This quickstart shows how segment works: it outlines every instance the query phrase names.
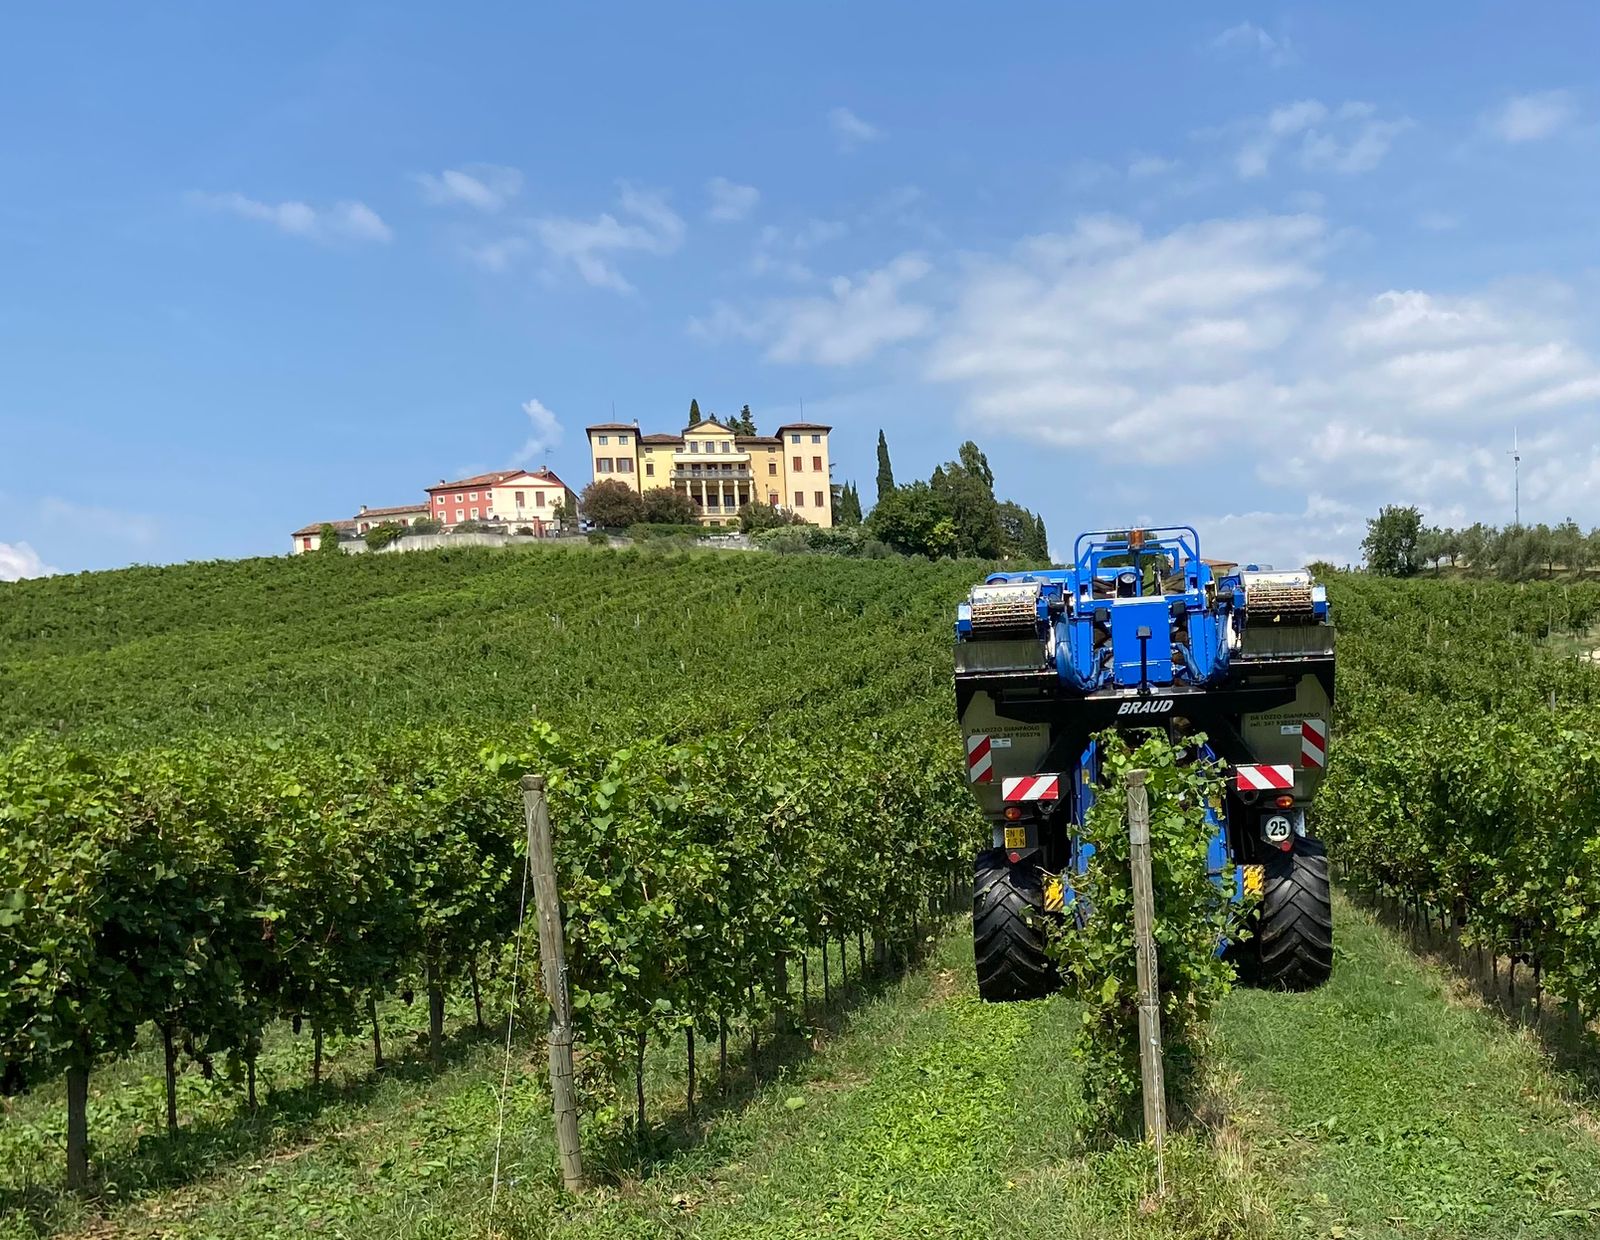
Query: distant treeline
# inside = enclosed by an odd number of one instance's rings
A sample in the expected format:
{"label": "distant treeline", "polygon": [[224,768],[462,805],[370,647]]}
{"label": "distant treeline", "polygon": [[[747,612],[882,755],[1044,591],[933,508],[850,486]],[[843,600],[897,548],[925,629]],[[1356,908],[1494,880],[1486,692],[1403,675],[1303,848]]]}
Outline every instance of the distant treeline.
{"label": "distant treeline", "polygon": [[1600,570],[1600,527],[1586,532],[1570,518],[1556,526],[1512,524],[1500,528],[1479,522],[1463,528],[1426,526],[1422,512],[1414,506],[1386,506],[1370,521],[1362,547],[1369,571],[1386,576],[1411,576],[1428,568],[1436,572],[1446,565],[1473,575],[1515,581],[1552,577],[1562,570],[1577,576]]}

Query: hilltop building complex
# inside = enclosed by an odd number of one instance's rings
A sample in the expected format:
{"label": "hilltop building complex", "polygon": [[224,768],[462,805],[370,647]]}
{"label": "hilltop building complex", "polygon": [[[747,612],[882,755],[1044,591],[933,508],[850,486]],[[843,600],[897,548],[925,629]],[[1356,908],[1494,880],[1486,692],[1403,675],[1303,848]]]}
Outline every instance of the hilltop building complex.
{"label": "hilltop building complex", "polygon": [[805,422],[784,424],[771,436],[737,434],[711,417],[685,427],[677,434],[641,434],[637,423],[608,422],[587,426],[593,481],[618,481],[641,493],[666,486],[687,495],[697,508],[700,522],[707,525],[737,524],[739,508],[748,503],[766,503],[786,509],[819,527],[833,526],[829,426]]}

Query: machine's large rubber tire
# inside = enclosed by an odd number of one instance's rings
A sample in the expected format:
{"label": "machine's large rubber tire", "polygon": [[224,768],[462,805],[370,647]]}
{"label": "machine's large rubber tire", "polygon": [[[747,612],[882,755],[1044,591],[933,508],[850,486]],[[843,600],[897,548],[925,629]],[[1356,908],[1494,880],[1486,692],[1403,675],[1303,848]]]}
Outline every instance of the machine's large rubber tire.
{"label": "machine's large rubber tire", "polygon": [[1296,991],[1311,990],[1329,980],[1334,962],[1332,916],[1328,861],[1323,845],[1309,837],[1296,837],[1291,852],[1274,852],[1264,866],[1262,899],[1258,912],[1252,982],[1262,987]]}
{"label": "machine's large rubber tire", "polygon": [[1056,968],[1046,951],[1046,920],[1042,877],[1038,866],[1027,861],[1012,865],[1001,850],[979,853],[976,859],[973,916],[974,949],[979,996],[985,1001],[1000,1002],[1038,998],[1054,992],[1060,984]]}

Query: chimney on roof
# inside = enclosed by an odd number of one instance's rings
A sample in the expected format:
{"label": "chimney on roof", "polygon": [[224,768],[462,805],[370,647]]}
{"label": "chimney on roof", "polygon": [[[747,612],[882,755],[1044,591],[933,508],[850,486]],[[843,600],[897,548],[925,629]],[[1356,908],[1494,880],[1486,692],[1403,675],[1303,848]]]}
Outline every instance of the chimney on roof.
{"label": "chimney on roof", "polygon": [[357,516],[367,513],[367,506],[364,504],[360,506]]}

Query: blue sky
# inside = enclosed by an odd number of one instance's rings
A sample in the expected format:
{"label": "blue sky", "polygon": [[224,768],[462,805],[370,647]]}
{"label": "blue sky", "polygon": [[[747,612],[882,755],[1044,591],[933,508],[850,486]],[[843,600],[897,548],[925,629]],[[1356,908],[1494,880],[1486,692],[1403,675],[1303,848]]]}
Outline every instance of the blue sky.
{"label": "blue sky", "polygon": [[415,498],[440,476],[545,461],[578,487],[588,479],[582,426],[615,417],[676,430],[691,398],[723,414],[749,402],[764,430],[803,415],[835,425],[835,478],[871,486],[876,431],[886,429],[899,477],[924,476],[969,436],[987,449],[1002,493],[1044,513],[1059,551],[1077,529],[1152,520],[1195,522],[1216,552],[1272,560],[1354,556],[1365,516],[1383,502],[1418,502],[1440,523],[1511,518],[1510,435],[1521,435],[1523,518],[1600,525],[1600,87],[1600,10],[1589,4],[1352,6],[776,5],[461,6],[192,4],[11,8],[0,44],[0,576],[285,551],[295,526]]}

